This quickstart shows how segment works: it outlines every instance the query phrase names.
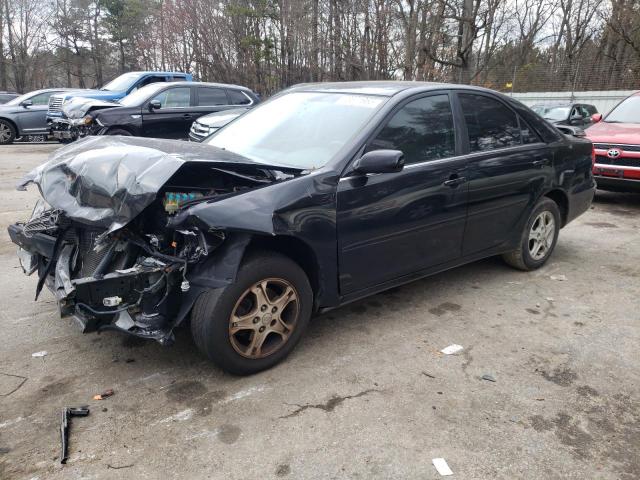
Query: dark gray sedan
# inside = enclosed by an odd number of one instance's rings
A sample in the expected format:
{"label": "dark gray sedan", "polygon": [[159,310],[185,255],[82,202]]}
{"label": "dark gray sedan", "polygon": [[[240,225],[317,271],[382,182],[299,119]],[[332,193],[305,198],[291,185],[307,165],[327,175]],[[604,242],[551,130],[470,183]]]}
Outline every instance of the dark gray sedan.
{"label": "dark gray sedan", "polygon": [[16,138],[31,135],[49,135],[49,128],[46,122],[46,116],[48,105],[49,97],[54,94],[73,89],[55,88],[33,91],[15,98],[0,106],[0,145],[4,145],[12,143]]}

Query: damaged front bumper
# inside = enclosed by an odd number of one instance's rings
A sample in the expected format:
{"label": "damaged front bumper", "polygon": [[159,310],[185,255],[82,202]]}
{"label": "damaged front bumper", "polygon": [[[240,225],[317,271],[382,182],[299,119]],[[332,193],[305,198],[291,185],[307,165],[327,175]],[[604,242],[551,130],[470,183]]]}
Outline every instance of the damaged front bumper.
{"label": "damaged front bumper", "polygon": [[74,242],[74,235],[66,235],[64,239],[43,233],[25,234],[24,224],[12,224],[8,230],[11,240],[19,246],[18,256],[25,274],[38,273],[39,281],[36,297],[43,286],[47,286],[57,299],[61,317],[71,316],[85,333],[103,330],[116,330],[168,344],[173,341],[172,322],[178,310],[175,306],[176,295],[186,294],[190,286],[184,281],[181,262],[173,263],[150,256],[139,256],[132,267],[108,272],[106,270],[116,259],[118,252],[117,242],[106,248],[93,259],[93,272],[87,275],[80,254],[81,246]]}
{"label": "damaged front bumper", "polygon": [[89,124],[85,119],[71,120],[63,118],[54,118],[50,124],[50,132],[53,137],[59,140],[75,140],[90,135],[94,135],[102,128],[94,123],[93,120]]}

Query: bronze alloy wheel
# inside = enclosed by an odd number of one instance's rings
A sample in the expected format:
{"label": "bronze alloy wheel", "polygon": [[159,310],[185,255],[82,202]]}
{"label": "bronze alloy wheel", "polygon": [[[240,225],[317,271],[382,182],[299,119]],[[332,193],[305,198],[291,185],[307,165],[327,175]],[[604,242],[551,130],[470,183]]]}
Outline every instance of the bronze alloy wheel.
{"label": "bronze alloy wheel", "polygon": [[298,293],[292,284],[282,278],[268,278],[257,282],[244,291],[236,303],[229,319],[229,339],[235,351],[244,357],[252,359],[264,358],[272,354],[285,345],[296,326],[300,312],[300,305]]}

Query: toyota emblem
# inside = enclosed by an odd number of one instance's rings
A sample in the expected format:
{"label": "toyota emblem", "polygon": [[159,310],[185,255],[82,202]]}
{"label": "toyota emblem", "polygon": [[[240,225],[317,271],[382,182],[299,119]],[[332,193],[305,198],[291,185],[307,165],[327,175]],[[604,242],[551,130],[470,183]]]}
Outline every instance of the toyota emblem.
{"label": "toyota emblem", "polygon": [[620,150],[616,148],[612,148],[607,151],[607,156],[612,159],[615,159],[619,157],[621,153],[621,151]]}

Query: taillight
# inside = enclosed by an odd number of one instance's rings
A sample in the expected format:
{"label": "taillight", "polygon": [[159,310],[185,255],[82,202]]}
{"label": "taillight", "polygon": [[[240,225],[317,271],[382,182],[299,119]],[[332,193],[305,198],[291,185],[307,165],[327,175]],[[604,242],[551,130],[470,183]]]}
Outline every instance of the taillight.
{"label": "taillight", "polygon": [[595,166],[596,160],[596,154],[594,145],[592,143],[592,152],[591,156],[592,162],[592,168],[596,167]]}

